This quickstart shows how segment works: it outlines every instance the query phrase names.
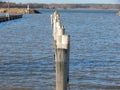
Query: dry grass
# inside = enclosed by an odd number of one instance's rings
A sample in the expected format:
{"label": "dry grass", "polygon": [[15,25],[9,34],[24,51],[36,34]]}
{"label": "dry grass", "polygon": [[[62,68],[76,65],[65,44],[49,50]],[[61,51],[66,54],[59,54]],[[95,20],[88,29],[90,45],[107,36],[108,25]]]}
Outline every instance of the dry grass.
{"label": "dry grass", "polygon": [[10,8],[10,10],[9,10],[6,8],[0,8],[0,12],[3,13],[9,12],[12,13],[25,13],[26,9],[27,8]]}
{"label": "dry grass", "polygon": [[[0,8],[0,13],[8,13],[6,12],[13,13],[24,14],[28,14],[26,13],[28,12],[26,8],[10,8],[8,11],[8,8]],[[30,9],[29,13],[30,11],[30,14],[35,13],[36,13],[36,10]]]}

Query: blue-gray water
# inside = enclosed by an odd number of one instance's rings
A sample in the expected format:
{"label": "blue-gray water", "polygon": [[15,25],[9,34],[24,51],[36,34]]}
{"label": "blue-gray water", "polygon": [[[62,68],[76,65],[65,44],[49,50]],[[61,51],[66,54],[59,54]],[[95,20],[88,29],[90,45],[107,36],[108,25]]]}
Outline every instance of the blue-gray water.
{"label": "blue-gray water", "polygon": [[[70,56],[70,90],[119,90],[120,88],[120,31],[120,18],[116,14],[117,11],[113,10],[81,10],[83,11],[77,10],[60,10],[61,17],[62,23],[65,27],[67,34],[71,35]],[[55,90],[55,75],[53,55],[52,40],[52,30],[50,24],[50,14],[53,13],[53,10],[40,10],[42,14],[25,15],[22,19],[1,23],[0,24],[0,90],[4,89],[21,88],[28,88],[34,90]]]}

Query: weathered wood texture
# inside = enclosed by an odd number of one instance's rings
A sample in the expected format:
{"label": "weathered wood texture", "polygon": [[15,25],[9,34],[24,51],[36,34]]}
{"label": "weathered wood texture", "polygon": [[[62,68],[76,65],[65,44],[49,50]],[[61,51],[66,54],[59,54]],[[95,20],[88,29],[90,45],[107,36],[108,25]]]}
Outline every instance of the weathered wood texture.
{"label": "weathered wood texture", "polygon": [[53,31],[53,42],[54,50],[55,56],[54,54],[55,58],[54,56],[55,62],[56,78],[56,90],[67,90],[67,87],[69,83],[69,40],[70,42],[69,37],[69,35],[65,35],[65,30],[63,26],[61,24],[60,20],[60,16],[56,10],[51,16],[51,24]]}

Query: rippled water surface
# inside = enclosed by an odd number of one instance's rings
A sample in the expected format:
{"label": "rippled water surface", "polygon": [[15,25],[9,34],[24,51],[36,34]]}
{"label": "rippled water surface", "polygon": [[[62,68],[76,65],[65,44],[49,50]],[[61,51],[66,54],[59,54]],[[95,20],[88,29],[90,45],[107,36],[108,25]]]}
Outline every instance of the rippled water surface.
{"label": "rippled water surface", "polygon": [[[62,25],[63,23],[67,33],[71,35],[70,66],[70,90],[120,90],[120,33],[120,17],[116,16],[117,11],[109,10],[99,10],[101,11],[93,10],[59,10],[61,15]],[[50,24],[50,15],[54,10],[40,10],[43,14],[23,15],[25,16],[21,19],[11,21],[2,23],[0,23],[0,90],[17,88],[33,90],[55,90],[55,79],[54,62],[53,58],[52,37],[52,30]]]}

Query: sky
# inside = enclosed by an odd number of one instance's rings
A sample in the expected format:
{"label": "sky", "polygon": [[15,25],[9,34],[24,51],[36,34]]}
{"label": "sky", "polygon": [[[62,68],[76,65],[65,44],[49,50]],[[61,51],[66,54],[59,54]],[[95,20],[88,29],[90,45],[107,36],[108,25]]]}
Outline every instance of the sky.
{"label": "sky", "polygon": [[[71,3],[80,4],[86,4],[90,3],[95,4],[93,3],[98,4],[120,4],[120,0],[9,0],[9,1],[13,2],[18,3],[45,3],[49,4],[53,3],[64,4],[68,3],[67,4]],[[0,0],[1,1],[8,1],[8,0]]]}

